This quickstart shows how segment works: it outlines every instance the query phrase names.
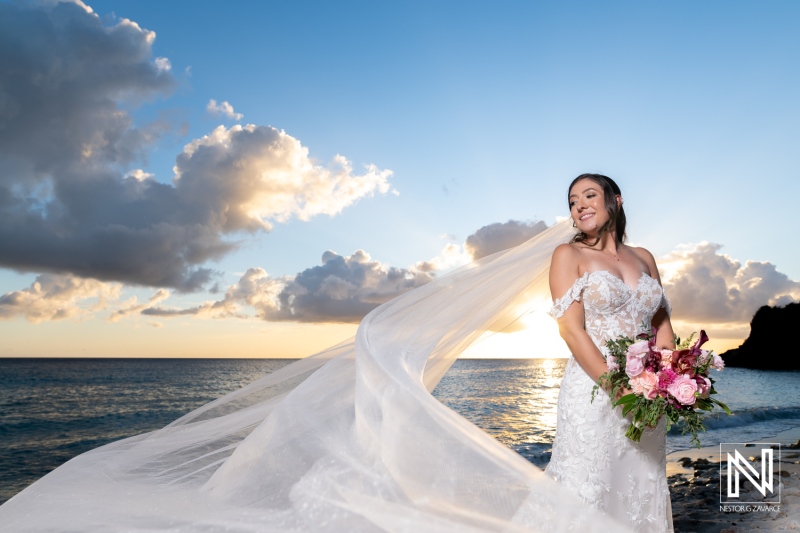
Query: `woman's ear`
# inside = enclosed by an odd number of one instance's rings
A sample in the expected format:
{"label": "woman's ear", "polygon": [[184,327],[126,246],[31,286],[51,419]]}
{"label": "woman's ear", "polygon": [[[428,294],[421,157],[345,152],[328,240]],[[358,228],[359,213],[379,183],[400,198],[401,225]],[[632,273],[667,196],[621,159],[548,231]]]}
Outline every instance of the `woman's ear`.
{"label": "woman's ear", "polygon": [[621,195],[616,195],[616,200],[617,208],[619,208],[623,205],[623,201]]}

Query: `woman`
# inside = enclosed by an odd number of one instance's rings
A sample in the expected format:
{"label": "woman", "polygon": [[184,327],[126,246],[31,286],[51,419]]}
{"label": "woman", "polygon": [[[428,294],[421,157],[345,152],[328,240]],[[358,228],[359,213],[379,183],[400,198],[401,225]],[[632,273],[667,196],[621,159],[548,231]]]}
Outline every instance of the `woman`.
{"label": "woman", "polygon": [[487,256],[378,306],[363,319],[354,338],[292,364],[188,414],[163,429],[108,444],[72,459],[0,506],[0,531],[292,531],[496,531],[504,533],[538,531],[625,532],[630,528],[589,504],[502,444],[437,401],[430,393],[458,356],[482,334],[502,330],[538,305],[537,297],[546,297],[551,253],[575,233],[568,223],[559,223],[517,247]]}
{"label": "woman", "polygon": [[560,333],[573,355],[568,364],[559,392],[557,431],[550,463],[545,473],[577,492],[585,502],[627,523],[638,532],[657,532],[672,531],[670,500],[665,470],[665,423],[663,419],[656,428],[647,428],[638,444],[624,437],[629,421],[621,415],[621,407],[613,408],[607,394],[600,393],[590,402],[592,388],[607,368],[604,358],[606,341],[622,335],[633,338],[649,326],[657,328],[656,342],[660,348],[674,348],[674,338],[669,316],[669,307],[654,258],[647,250],[625,245],[625,216],[620,188],[610,178],[596,174],[583,174],[573,181],[567,192],[571,218],[578,232],[570,243],[559,245],[553,252],[549,277],[554,304],[551,314],[557,318]]}

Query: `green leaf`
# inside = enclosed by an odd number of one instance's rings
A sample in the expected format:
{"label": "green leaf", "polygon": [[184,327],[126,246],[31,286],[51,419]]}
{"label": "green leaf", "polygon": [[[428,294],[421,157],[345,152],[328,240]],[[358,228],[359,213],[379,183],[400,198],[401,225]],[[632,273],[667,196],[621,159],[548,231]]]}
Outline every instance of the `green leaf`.
{"label": "green leaf", "polygon": [[631,393],[622,397],[618,400],[617,405],[624,404],[628,404],[634,402],[635,402],[638,397],[635,393]]}

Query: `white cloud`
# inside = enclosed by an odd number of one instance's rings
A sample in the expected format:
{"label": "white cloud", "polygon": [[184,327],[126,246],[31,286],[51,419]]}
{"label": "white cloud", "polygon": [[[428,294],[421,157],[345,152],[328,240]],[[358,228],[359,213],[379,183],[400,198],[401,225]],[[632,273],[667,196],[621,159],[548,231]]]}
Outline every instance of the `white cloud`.
{"label": "white cloud", "polygon": [[140,313],[145,309],[155,306],[167,299],[170,295],[169,291],[165,289],[158,289],[149,299],[147,303],[139,304],[137,297],[134,296],[125,302],[122,303],[122,308],[115,311],[109,318],[109,322],[117,322],[123,318]]}
{"label": "white cloud", "polygon": [[391,298],[433,280],[429,274],[412,269],[400,269],[388,266],[374,260],[363,250],[358,250],[349,256],[343,256],[331,251],[324,252],[321,265],[309,268],[292,277],[272,278],[261,268],[250,268],[236,284],[230,287],[223,299],[187,309],[152,307],[143,310],[141,314],[164,317],[186,316],[211,317],[247,317],[247,310],[253,310],[258,318],[271,321],[322,322],[357,323],[371,310]]}
{"label": "white cloud", "polygon": [[[412,268],[433,275],[440,274],[486,256],[522,244],[548,227],[543,221],[529,222],[510,220],[504,223],[494,223],[483,226],[467,237],[466,241],[462,244],[449,243],[432,259],[416,262]],[[440,238],[454,241],[456,236],[447,233],[439,235]]]}
{"label": "white cloud", "polygon": [[518,245],[528,240],[546,229],[547,225],[543,221],[527,222],[510,220],[504,223],[493,223],[480,228],[466,239],[465,246],[466,251],[476,260],[486,256]]}
{"label": "white cloud", "polygon": [[705,323],[748,323],[757,309],[764,305],[784,305],[792,301],[800,300],[800,283],[790,279],[769,262],[747,261],[744,265],[727,255],[719,253],[722,245],[706,242],[683,246],[659,260],[659,267],[662,271],[664,287],[672,303],[674,316],[679,320]]}
{"label": "white cloud", "polygon": [[165,57],[155,57],[154,63],[159,71],[165,72],[169,72],[172,68],[171,63],[169,59]]}
{"label": "white cloud", "polygon": [[235,112],[233,106],[229,102],[225,101],[218,104],[216,100],[212,99],[207,103],[206,109],[209,113],[222,116],[233,119],[237,121],[243,119],[244,115],[240,113]]}
{"label": "white cloud", "polygon": [[154,179],[154,174],[145,172],[141,169],[134,169],[125,174],[124,178],[131,178],[139,182],[141,182],[150,179]]}
{"label": "white cloud", "polygon": [[118,300],[122,286],[117,283],[106,283],[92,279],[85,279],[70,275],[43,274],[38,276],[31,286],[26,289],[10,292],[0,296],[0,319],[24,318],[33,323],[58,320],[87,318],[107,308],[111,302]]}
{"label": "white cloud", "polygon": [[0,3],[0,49],[26,51],[17,55],[14,69],[0,70],[0,266],[27,272],[67,273],[86,278],[195,292],[211,283],[216,273],[204,265],[233,251],[241,242],[239,233],[269,230],[274,222],[336,214],[363,197],[388,192],[391,172],[371,167],[356,173],[347,159],[338,155],[328,167],[315,164],[300,141],[275,128],[254,126],[221,127],[187,145],[177,159],[175,179],[170,185],[139,169],[124,175],[117,169],[131,167],[166,127],[161,122],[137,128],[127,109],[153,97],[166,94],[176,85],[167,58],[152,58],[155,34],[124,18],[111,25],[76,3],[14,4]]}
{"label": "white cloud", "polygon": [[[295,276],[271,277],[262,268],[251,268],[227,291],[223,300],[206,302],[196,307],[185,309],[152,306],[141,310],[142,314],[165,317],[186,316],[209,317],[246,317],[250,311],[260,318],[273,321],[326,322],[358,322],[372,309],[395,296],[431,281],[437,274],[468,263],[473,260],[473,253],[480,257],[522,243],[546,227],[544,223],[509,222],[484,226],[468,237],[465,244],[448,243],[438,255],[430,260],[417,262],[407,269],[391,267],[373,259],[363,250],[356,250],[351,256],[343,256],[329,250],[322,255],[322,265],[306,269]],[[443,233],[442,238],[453,240],[453,235]],[[225,144],[224,136],[214,143]],[[193,148],[186,150],[192,157]],[[248,227],[243,222],[239,227]]]}
{"label": "white cloud", "polygon": [[334,215],[363,197],[388,192],[390,188],[388,181],[393,172],[368,165],[364,174],[355,174],[351,164],[345,157],[337,155],[328,168],[315,164],[309,156],[308,149],[293,137],[272,127],[236,125],[228,129],[221,125],[211,133],[186,145],[174,168],[176,188],[179,195],[194,206],[203,206],[213,218],[210,222],[219,227],[223,232],[269,230],[272,226],[270,220],[285,222],[294,217],[304,221],[321,214]]}
{"label": "white cloud", "polygon": [[[270,321],[329,322],[357,322],[374,307],[404,292],[429,282],[438,274],[473,261],[473,254],[479,258],[509,246],[521,244],[537,233],[544,224],[509,221],[484,226],[469,236],[464,244],[447,243],[441,252],[431,260],[417,262],[408,268],[394,268],[372,259],[365,250],[356,250],[351,256],[343,256],[329,250],[322,255],[322,264],[306,269],[294,276],[272,277],[262,268],[251,268],[229,289],[221,300],[205,302],[197,307],[185,309],[157,306],[163,299],[156,294],[147,305],[139,305],[134,301],[115,315],[124,316],[135,312],[160,317],[190,316],[215,318],[236,317],[256,317]],[[659,260],[664,285],[673,305],[673,320],[678,328],[689,331],[697,321],[720,338],[741,338],[746,335],[747,325],[754,312],[762,305],[781,305],[800,298],[800,283],[790,280],[770,263],[749,261],[743,265],[727,256],[718,253],[720,245],[702,243],[682,247]],[[456,240],[451,234],[442,234],[441,239]]]}
{"label": "white cloud", "polygon": [[463,265],[470,263],[473,259],[470,253],[466,251],[464,245],[449,243],[433,258],[425,261],[419,261],[414,264],[412,268],[418,271],[428,273],[434,275],[445,272]]}

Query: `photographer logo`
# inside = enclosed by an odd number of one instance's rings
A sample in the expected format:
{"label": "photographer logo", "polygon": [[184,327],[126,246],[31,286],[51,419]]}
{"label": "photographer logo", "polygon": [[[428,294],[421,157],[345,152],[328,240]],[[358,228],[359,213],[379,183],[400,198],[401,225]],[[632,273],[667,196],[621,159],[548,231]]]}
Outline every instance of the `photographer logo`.
{"label": "photographer logo", "polygon": [[780,484],[774,480],[780,477],[780,445],[772,443],[720,443],[720,504],[741,505],[754,504],[763,505],[780,504]]}

